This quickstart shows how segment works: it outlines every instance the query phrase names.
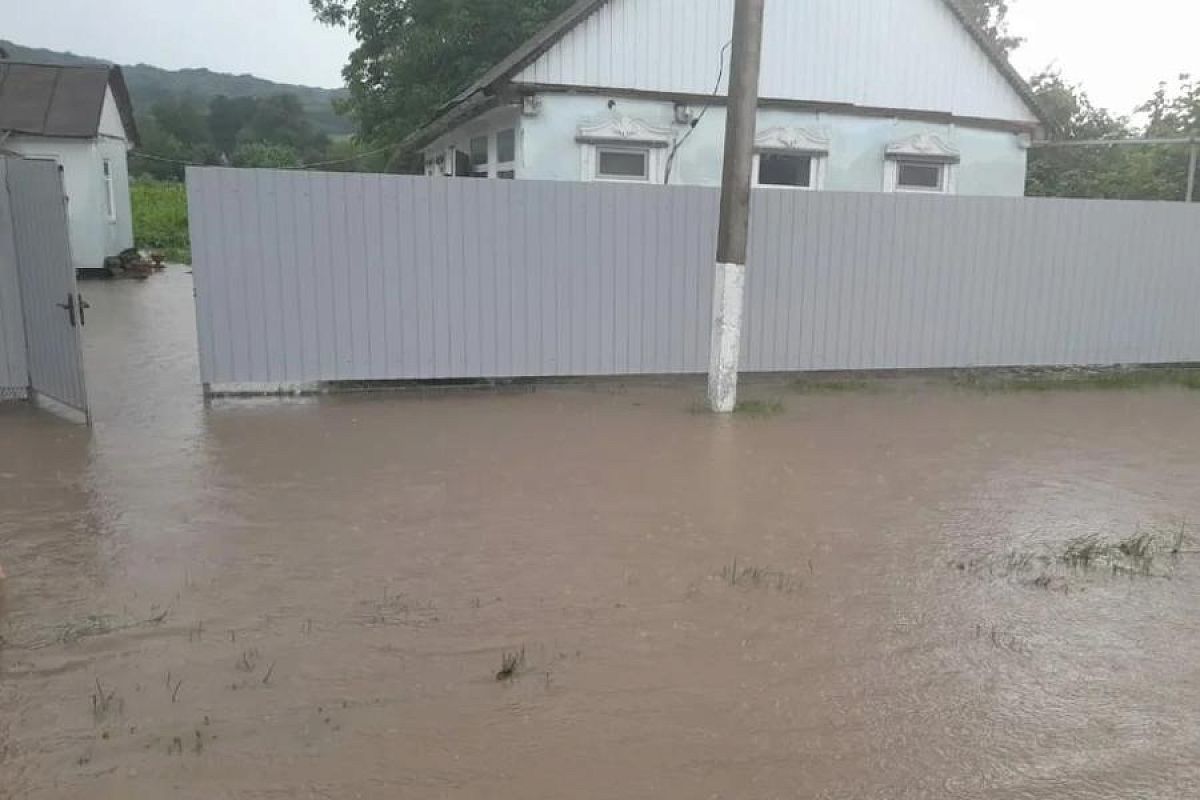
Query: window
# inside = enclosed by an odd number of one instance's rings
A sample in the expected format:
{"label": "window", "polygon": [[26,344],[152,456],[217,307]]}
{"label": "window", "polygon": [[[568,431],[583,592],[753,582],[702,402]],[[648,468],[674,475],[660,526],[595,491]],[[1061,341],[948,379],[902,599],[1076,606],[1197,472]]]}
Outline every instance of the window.
{"label": "window", "polygon": [[897,175],[896,184],[897,191],[912,191],[941,192],[945,191],[945,181],[946,165],[941,163],[934,163],[898,160],[896,164]]}
{"label": "window", "polygon": [[471,177],[488,177],[489,153],[489,137],[485,135],[473,137],[470,141],[469,148],[471,173]]}
{"label": "window", "polygon": [[758,184],[762,186],[777,186],[809,189],[814,187],[814,157],[809,155],[765,152],[759,155]]}
{"label": "window", "polygon": [[676,140],[676,130],[669,126],[656,126],[639,119],[614,114],[581,123],[577,130],[576,141],[580,146],[581,167],[580,176],[583,181],[606,181],[660,184],[665,182],[668,152]]}
{"label": "window", "polygon": [[496,177],[500,179],[515,179],[516,145],[516,129],[506,129],[499,131],[496,135]]}
{"label": "window", "polygon": [[956,190],[956,174],[961,158],[960,152],[951,140],[936,133],[924,132],[889,144],[885,151],[884,180],[884,191],[936,194],[954,194]]}
{"label": "window", "polygon": [[496,137],[497,143],[497,161],[501,164],[507,164],[515,161],[515,129],[507,129],[499,132]]}
{"label": "window", "polygon": [[649,167],[649,150],[645,149],[597,147],[596,178],[602,180],[625,181],[646,181],[650,180]]}
{"label": "window", "polygon": [[105,158],[102,162],[103,177],[105,185],[106,210],[108,221],[116,221],[116,205],[114,181],[112,166],[110,159]]}

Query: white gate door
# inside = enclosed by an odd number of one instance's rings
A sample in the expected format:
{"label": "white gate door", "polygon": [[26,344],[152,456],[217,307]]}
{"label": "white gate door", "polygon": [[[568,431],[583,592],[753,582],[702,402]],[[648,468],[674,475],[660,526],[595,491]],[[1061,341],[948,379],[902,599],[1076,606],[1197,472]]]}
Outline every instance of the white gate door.
{"label": "white gate door", "polygon": [[80,328],[85,324],[87,305],[78,291],[69,242],[66,202],[58,164],[48,160],[9,158],[0,159],[13,231],[25,327],[30,387],[34,399],[46,408],[79,422],[90,423],[82,360]]}

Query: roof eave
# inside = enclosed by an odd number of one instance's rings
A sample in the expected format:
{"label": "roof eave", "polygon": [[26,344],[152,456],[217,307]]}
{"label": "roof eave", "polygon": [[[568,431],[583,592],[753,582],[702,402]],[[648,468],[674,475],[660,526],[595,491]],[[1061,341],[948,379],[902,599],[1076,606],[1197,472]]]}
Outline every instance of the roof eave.
{"label": "roof eave", "polygon": [[112,92],[127,135],[128,141],[134,146],[140,146],[141,142],[130,95],[120,66],[111,65],[109,75],[109,86]]}
{"label": "roof eave", "polygon": [[[537,58],[565,35],[584,19],[610,0],[578,0],[574,4],[472,84],[441,107],[439,115],[425,130],[442,119],[459,105],[480,92],[495,93],[496,88]],[[1054,126],[1027,81],[1013,68],[1007,57],[963,9],[958,0],[942,0],[947,6],[1021,98],[1042,126],[1050,130]]]}

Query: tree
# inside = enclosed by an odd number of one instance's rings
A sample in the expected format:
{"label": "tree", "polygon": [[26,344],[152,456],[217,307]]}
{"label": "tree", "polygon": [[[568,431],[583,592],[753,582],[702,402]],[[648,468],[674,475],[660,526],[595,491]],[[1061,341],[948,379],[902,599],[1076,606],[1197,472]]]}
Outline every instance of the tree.
{"label": "tree", "polygon": [[163,131],[184,145],[190,147],[208,144],[210,140],[204,112],[190,96],[185,95],[180,97],[166,99],[155,104],[151,109],[151,115]]}
{"label": "tree", "polygon": [[217,150],[227,155],[234,151],[240,133],[257,111],[258,101],[252,97],[241,97],[231,98],[219,94],[209,102],[208,127],[212,141]]}
{"label": "tree", "polygon": [[[1184,198],[1188,156],[1186,148],[1165,146],[1101,146],[1092,147],[1036,149],[1030,153],[1027,194],[1035,196],[1082,197],[1119,199],[1180,200]],[[1164,83],[1139,111],[1148,114],[1150,122],[1144,131],[1133,128],[1129,120],[1093,106],[1083,88],[1067,83],[1059,73],[1049,72],[1033,77],[1032,85],[1055,130],[1055,139],[1084,140],[1185,137],[1200,118],[1200,88],[1185,75],[1175,94]]]}
{"label": "tree", "polygon": [[434,117],[439,106],[504,57],[566,7],[572,0],[309,0],[318,19],[328,24],[347,26],[359,42],[343,72],[351,95],[342,107],[356,121],[360,141],[381,145],[395,143]]}
{"label": "tree", "polygon": [[264,142],[247,142],[239,145],[234,152],[232,160],[234,166],[248,168],[290,168],[299,167],[302,162],[299,152],[293,147],[283,144],[275,144]]}
{"label": "tree", "polygon": [[984,31],[1001,52],[1007,55],[1019,46],[1024,40],[1009,33],[1007,21],[1009,6],[1008,0],[958,0],[959,5],[966,14],[980,29]]}

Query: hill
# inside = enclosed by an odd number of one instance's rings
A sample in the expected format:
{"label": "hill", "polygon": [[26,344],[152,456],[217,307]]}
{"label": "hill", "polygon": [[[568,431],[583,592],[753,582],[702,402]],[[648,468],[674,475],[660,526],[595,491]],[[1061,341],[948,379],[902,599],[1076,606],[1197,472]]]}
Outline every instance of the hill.
{"label": "hill", "polygon": [[[145,114],[156,102],[189,95],[205,106],[212,97],[223,95],[230,97],[266,97],[282,94],[292,94],[299,100],[315,130],[335,137],[353,132],[353,123],[333,112],[332,101],[345,94],[344,90],[334,90],[279,83],[249,75],[236,75],[201,69],[168,70],[144,64],[122,66],[135,109],[140,114]],[[62,64],[107,63],[101,59],[44,49],[27,47],[0,39],[0,48],[5,49],[12,60]]]}

